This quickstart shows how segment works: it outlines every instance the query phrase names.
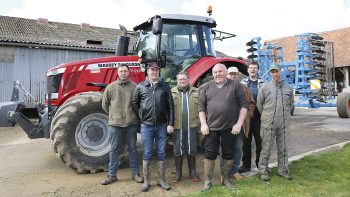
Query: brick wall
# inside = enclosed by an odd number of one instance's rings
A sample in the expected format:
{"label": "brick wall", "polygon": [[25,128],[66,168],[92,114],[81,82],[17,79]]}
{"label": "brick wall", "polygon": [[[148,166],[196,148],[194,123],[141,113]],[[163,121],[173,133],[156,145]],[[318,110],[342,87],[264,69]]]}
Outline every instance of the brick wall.
{"label": "brick wall", "polygon": [[[335,66],[337,67],[341,67],[350,66],[350,27],[347,28],[339,29],[325,32],[317,33],[321,36],[326,40],[334,43],[334,56]],[[275,43],[282,47],[283,47],[284,53],[284,60],[287,62],[295,61],[296,57],[296,44],[297,36],[288,36],[290,37],[286,37],[270,40],[265,41],[272,44]]]}

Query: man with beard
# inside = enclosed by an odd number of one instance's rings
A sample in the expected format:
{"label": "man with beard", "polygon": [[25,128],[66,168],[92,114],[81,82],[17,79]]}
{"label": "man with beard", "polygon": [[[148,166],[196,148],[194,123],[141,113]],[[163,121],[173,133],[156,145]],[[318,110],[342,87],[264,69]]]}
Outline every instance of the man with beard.
{"label": "man with beard", "polygon": [[111,134],[111,149],[109,155],[109,169],[107,178],[100,183],[103,185],[107,185],[117,181],[117,173],[119,164],[119,160],[118,158],[123,146],[123,142],[126,141],[128,146],[130,165],[132,172],[132,179],[139,183],[143,183],[143,178],[139,174],[139,167],[136,152],[137,130],[139,123],[138,117],[132,109],[131,104],[132,96],[137,84],[129,80],[129,67],[125,64],[118,67],[118,79],[114,82],[108,85],[103,95],[102,106],[103,110],[109,115],[108,123],[108,127]]}

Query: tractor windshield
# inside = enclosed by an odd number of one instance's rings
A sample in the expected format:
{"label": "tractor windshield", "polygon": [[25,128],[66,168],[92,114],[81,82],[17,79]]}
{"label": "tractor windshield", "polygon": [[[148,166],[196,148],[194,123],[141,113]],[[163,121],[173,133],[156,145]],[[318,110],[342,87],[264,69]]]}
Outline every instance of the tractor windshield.
{"label": "tractor windshield", "polygon": [[164,24],[162,34],[161,40],[160,55],[166,55],[166,66],[161,70],[161,74],[162,78],[172,86],[176,85],[176,75],[181,71],[185,70],[199,59],[204,56],[215,56],[215,51],[213,45],[213,41],[211,32],[210,28],[201,25],[193,24]]}
{"label": "tractor windshield", "polygon": [[[172,86],[176,85],[176,76],[178,72],[186,70],[186,69],[204,56],[216,56],[213,44],[213,37],[211,29],[209,27],[199,24],[193,24],[165,23],[163,26],[163,30],[161,35],[160,54],[161,55],[165,56],[166,63],[165,68],[161,68],[161,77]],[[142,50],[146,52],[146,59],[157,59],[156,48],[156,36],[152,32],[150,27],[149,29],[138,32],[138,50]]]}

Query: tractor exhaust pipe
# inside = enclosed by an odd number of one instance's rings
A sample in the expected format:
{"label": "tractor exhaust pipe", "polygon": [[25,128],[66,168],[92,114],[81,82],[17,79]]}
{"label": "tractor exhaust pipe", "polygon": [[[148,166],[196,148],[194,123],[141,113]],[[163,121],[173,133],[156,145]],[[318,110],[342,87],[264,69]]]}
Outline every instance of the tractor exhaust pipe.
{"label": "tractor exhaust pipe", "polygon": [[119,25],[121,30],[123,31],[123,35],[118,36],[116,46],[116,50],[115,55],[118,56],[127,56],[128,52],[129,43],[130,39],[131,38],[127,36],[127,31],[125,27],[121,25]]}

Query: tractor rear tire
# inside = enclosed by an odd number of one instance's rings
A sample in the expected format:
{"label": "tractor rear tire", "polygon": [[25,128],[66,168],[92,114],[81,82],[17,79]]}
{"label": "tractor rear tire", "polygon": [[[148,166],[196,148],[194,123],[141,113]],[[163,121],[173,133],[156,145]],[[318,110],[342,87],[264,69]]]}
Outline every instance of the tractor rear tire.
{"label": "tractor rear tire", "polygon": [[350,118],[350,93],[348,92],[343,92],[338,94],[337,103],[337,111],[340,118]]}
{"label": "tractor rear tire", "polygon": [[[50,138],[56,155],[68,166],[78,171],[78,173],[95,173],[105,171],[108,169],[109,154],[111,144],[110,143],[110,135],[107,124],[108,118],[107,114],[103,110],[101,105],[102,99],[102,94],[98,92],[87,92],[85,93],[81,93],[70,98],[58,109],[52,121],[51,127],[52,129]],[[120,151],[119,163],[121,164],[127,156],[127,151],[124,150]]]}

